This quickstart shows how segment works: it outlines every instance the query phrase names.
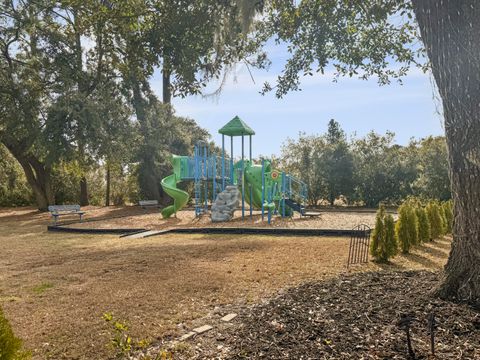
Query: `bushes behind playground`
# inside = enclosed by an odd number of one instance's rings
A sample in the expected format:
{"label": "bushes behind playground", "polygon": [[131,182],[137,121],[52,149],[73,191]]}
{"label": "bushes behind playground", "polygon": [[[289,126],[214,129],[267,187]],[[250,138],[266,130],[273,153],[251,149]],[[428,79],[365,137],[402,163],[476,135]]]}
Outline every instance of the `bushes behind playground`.
{"label": "bushes behind playground", "polygon": [[379,134],[372,131],[362,138],[348,138],[336,121],[332,120],[326,134],[314,135],[301,134],[297,140],[291,139],[284,144],[279,162],[282,168],[305,181],[308,186],[309,206],[328,203],[333,206],[340,198],[347,204],[375,207],[381,202],[387,205],[397,206],[411,196],[427,199],[439,199],[443,201],[451,198],[448,174],[448,165],[445,139],[441,137],[430,137],[419,141],[413,140],[406,146],[396,145],[394,133]]}

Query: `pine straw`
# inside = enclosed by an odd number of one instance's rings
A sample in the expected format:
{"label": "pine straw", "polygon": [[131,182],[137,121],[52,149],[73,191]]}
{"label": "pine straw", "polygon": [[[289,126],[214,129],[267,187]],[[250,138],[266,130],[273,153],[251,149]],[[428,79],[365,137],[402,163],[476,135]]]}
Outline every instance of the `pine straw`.
{"label": "pine straw", "polygon": [[164,220],[158,210],[144,210],[138,207],[125,207],[96,208],[92,207],[86,209],[86,222],[72,224],[71,227],[84,228],[142,228],[156,230],[184,227],[266,227],[299,228],[340,229],[351,229],[360,224],[366,224],[373,227],[375,220],[375,212],[369,212],[361,211],[357,212],[347,211],[321,211],[321,217],[301,217],[297,214],[291,218],[282,218],[278,216],[273,216],[271,225],[267,221],[267,215],[262,222],[261,212],[255,210],[251,218],[248,210],[244,213],[246,218],[242,219],[242,211],[236,210],[233,220],[227,222],[213,223],[207,214],[196,219],[194,210],[183,210],[178,212],[176,217],[172,217]]}
{"label": "pine straw", "polygon": [[[397,322],[405,314],[413,315],[416,319],[411,326],[412,341],[417,359],[480,359],[480,313],[465,305],[443,301],[431,296],[431,290],[437,285],[438,273],[423,271],[389,272],[370,272],[341,277],[321,282],[311,282],[289,290],[263,304],[242,309],[236,325],[225,330],[222,334],[212,333],[201,340],[195,339],[197,345],[183,355],[176,353],[174,358],[217,359],[408,359],[405,332],[398,327]],[[435,345],[436,357],[430,355],[430,337],[427,330],[428,316],[431,312],[435,314],[437,324]]]}

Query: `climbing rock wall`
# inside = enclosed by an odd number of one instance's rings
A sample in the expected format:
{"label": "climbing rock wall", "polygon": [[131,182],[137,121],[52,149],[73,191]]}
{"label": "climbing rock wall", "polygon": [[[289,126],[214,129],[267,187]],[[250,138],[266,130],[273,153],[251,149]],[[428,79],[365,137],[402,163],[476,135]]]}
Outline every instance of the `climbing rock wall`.
{"label": "climbing rock wall", "polygon": [[239,206],[240,192],[236,186],[227,186],[224,191],[218,194],[217,198],[213,204],[211,210],[211,218],[213,222],[222,222],[231,220],[233,216],[235,209]]}

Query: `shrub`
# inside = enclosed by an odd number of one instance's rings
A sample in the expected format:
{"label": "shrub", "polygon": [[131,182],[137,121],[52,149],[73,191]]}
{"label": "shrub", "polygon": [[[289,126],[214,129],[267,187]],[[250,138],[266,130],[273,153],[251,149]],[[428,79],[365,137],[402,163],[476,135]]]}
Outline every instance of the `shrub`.
{"label": "shrub", "polygon": [[395,231],[395,221],[392,215],[391,214],[387,214],[385,218],[385,243],[386,253],[389,254],[396,255],[398,247],[397,242],[397,237]]}
{"label": "shrub", "polygon": [[408,253],[411,247],[412,246],[418,243],[418,223],[416,214],[412,206],[407,203],[403,203],[400,207],[398,211],[399,217],[395,228],[400,247],[403,253]]}
{"label": "shrub", "polygon": [[411,240],[411,244],[413,245],[417,245],[421,242],[419,242],[418,231],[418,218],[415,210],[416,208],[410,205],[409,206],[408,208],[409,212],[409,227]]}
{"label": "shrub", "polygon": [[377,261],[382,261],[378,258],[380,258],[380,253],[381,243],[384,238],[383,235],[385,232],[384,228],[385,208],[381,204],[376,214],[375,226],[371,235],[371,239],[370,250],[371,255],[376,258]]}
{"label": "shrub", "polygon": [[109,313],[105,313],[102,317],[106,322],[110,324],[112,333],[112,337],[110,341],[110,344],[116,353],[115,357],[120,359],[131,358],[134,352],[143,349],[149,345],[149,342],[145,339],[137,341],[132,338],[128,333],[129,327],[124,321],[120,321],[114,318],[113,314]]}
{"label": "shrub", "polygon": [[453,211],[453,204],[451,200],[444,202],[443,205],[445,215],[446,225],[446,232],[448,233],[452,233],[453,227],[453,218],[454,220]]}
{"label": "shrub", "polygon": [[57,164],[53,167],[52,178],[52,185],[55,195],[55,202],[58,204],[76,204],[79,202],[80,190],[80,182],[83,176],[87,179],[88,193],[89,201],[90,205],[103,205],[105,192],[104,177],[101,167],[98,165],[91,165],[87,171],[83,172],[80,165],[77,161],[64,161]]}
{"label": "shrub", "polygon": [[437,201],[430,201],[426,208],[430,224],[431,232],[431,240],[438,238],[443,234],[444,228],[442,217],[440,211],[440,207]]}
{"label": "shrub", "polygon": [[22,341],[14,335],[13,331],[8,321],[4,316],[2,309],[0,307],[0,360],[17,360],[30,359],[30,354],[22,350]]}
{"label": "shrub", "polygon": [[393,216],[389,214],[386,214],[385,207],[381,204],[378,211],[377,210],[375,229],[372,231],[370,252],[377,262],[386,262],[397,253],[397,243]]}
{"label": "shrub", "polygon": [[416,213],[418,221],[418,242],[421,243],[429,241],[431,238],[431,231],[430,224],[427,213],[426,209],[423,207],[419,207],[416,209]]}
{"label": "shrub", "polygon": [[448,232],[448,226],[446,217],[445,210],[442,203],[437,203],[438,208],[439,210],[440,216],[442,220],[442,231],[441,235],[446,235]]}

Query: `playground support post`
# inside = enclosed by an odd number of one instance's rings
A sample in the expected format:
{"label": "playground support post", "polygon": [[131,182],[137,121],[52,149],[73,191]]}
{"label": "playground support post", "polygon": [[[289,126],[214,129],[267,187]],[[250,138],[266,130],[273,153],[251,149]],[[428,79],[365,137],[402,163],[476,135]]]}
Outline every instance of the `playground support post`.
{"label": "playground support post", "polygon": [[217,171],[216,156],[214,156],[213,159],[213,166],[212,170],[213,174],[213,189],[212,204],[214,200],[215,202],[216,194],[216,187]]}
{"label": "playground support post", "polygon": [[241,173],[242,179],[241,178],[242,196],[242,219],[244,219],[245,215],[245,195],[244,172],[245,168],[244,161],[244,136],[242,133],[242,169]]}
{"label": "playground support post", "polygon": [[252,160],[252,135],[249,135],[249,159],[251,163]]}
{"label": "playground support post", "polygon": [[[271,220],[272,214],[271,208],[272,207],[268,206],[268,224],[271,224]],[[272,201],[272,193],[273,189],[268,192],[268,200],[269,206]]]}
{"label": "playground support post", "polygon": [[226,190],[225,189],[225,136],[226,135],[222,134],[222,165],[221,163],[222,169],[222,191]]}
{"label": "playground support post", "polygon": [[265,193],[265,161],[262,157],[262,185],[261,192],[262,190],[261,199],[261,207],[262,217],[262,221],[264,221],[264,211]]}
{"label": "playground support post", "polygon": [[[252,136],[250,133],[249,138],[249,156],[250,164],[252,161]],[[250,217],[253,221],[252,199],[252,185],[250,185]]]}
{"label": "playground support post", "polygon": [[[292,178],[290,175],[289,179],[288,190],[289,194],[291,194],[295,191],[292,190]],[[302,211],[300,211],[300,216],[302,216]]]}
{"label": "playground support post", "polygon": [[253,188],[251,184],[250,185],[249,187],[250,191],[250,217],[253,221],[253,204],[252,206],[253,197],[252,192]]}
{"label": "playground support post", "polygon": [[200,211],[201,197],[201,190],[199,174],[200,169],[199,162],[199,149],[198,144],[196,144],[194,149],[195,155],[194,157],[195,161],[195,172],[194,176],[195,186],[194,184],[195,192],[195,215],[198,216]]}
{"label": "playground support post", "polygon": [[[274,183],[273,188],[273,189],[271,197],[271,201],[273,201],[273,200],[277,194],[277,190],[279,193],[280,189],[278,187],[278,183]],[[274,211],[274,215],[277,215],[278,213],[278,209],[275,205]]]}
{"label": "playground support post", "polygon": [[204,212],[207,212],[208,210],[208,158],[207,147],[205,143],[204,148],[204,157],[203,161],[204,171],[205,194]]}
{"label": "playground support post", "polygon": [[286,187],[286,176],[285,172],[282,172],[282,218],[286,217],[285,216],[285,205]]}
{"label": "playground support post", "polygon": [[231,178],[230,181],[230,185],[234,185],[234,174],[233,157],[234,153],[233,152],[233,136],[230,136],[231,142],[231,150],[230,167],[230,174]]}
{"label": "playground support post", "polygon": [[204,203],[204,209],[203,213],[205,214],[208,210],[208,182],[206,181],[204,181],[204,192],[205,196]]}

